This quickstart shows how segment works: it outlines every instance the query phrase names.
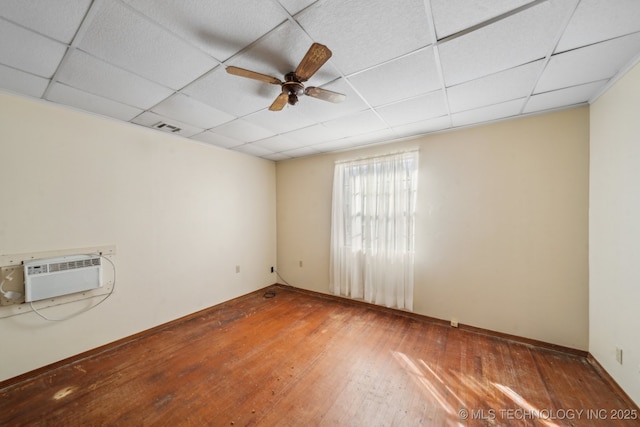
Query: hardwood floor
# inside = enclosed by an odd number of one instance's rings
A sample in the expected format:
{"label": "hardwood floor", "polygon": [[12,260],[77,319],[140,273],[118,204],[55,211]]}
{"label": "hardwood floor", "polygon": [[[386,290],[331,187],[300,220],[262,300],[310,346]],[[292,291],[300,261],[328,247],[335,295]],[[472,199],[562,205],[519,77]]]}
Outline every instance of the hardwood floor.
{"label": "hardwood floor", "polygon": [[0,425],[108,426],[181,425],[243,426],[248,425],[285,426],[317,425],[336,426],[607,426],[640,426],[637,408],[629,407],[584,357],[457,329],[434,322],[418,320],[359,305],[312,296],[286,287],[274,287],[278,295],[265,299],[261,291],[221,305],[89,357],[68,363],[0,390]]}

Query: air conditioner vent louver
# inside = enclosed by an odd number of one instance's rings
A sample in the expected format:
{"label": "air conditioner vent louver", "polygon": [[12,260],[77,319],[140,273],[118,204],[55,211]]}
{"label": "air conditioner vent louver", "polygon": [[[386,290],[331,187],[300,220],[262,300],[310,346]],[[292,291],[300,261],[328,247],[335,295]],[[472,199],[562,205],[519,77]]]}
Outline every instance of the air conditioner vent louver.
{"label": "air conditioner vent louver", "polygon": [[180,132],[182,129],[178,127],[177,126],[162,122],[159,122],[152,126],[154,128],[165,132],[172,133]]}
{"label": "air conditioner vent louver", "polygon": [[75,269],[100,265],[100,258],[90,258],[92,259],[87,259],[75,261],[55,263],[49,264],[49,272],[55,272]]}

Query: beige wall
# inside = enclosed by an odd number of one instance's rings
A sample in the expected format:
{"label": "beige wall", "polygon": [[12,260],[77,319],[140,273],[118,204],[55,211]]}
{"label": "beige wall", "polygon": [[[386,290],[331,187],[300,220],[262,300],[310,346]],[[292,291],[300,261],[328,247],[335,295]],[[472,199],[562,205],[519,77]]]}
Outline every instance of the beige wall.
{"label": "beige wall", "polygon": [[456,319],[462,323],[584,350],[588,347],[588,211],[589,109],[581,108],[423,137],[415,140],[353,151],[277,162],[277,210],[278,270],[281,276],[292,285],[328,294],[330,220],[332,175],[334,161],[417,147],[420,151],[415,278],[414,312],[446,320]]}
{"label": "beige wall", "polygon": [[[589,351],[638,405],[640,402],[640,65],[637,65],[591,106],[590,220],[590,344]],[[616,347],[623,349],[623,365],[616,362]]]}
{"label": "beige wall", "polygon": [[[0,355],[0,380],[8,378],[169,321],[274,283],[276,278],[268,270],[276,261],[275,208],[275,164],[271,162],[145,129],[6,94],[0,94],[0,186],[0,255],[116,244],[117,289],[109,300],[95,309],[65,322],[46,322],[31,313],[0,319],[1,350]],[[62,316],[82,308],[84,303],[72,303],[56,309],[52,316]]]}

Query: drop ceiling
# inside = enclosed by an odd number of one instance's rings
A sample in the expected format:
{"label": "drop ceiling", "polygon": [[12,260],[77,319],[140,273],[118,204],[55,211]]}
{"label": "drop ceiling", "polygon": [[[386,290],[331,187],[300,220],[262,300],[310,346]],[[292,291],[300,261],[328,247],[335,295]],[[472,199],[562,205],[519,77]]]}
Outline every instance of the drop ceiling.
{"label": "drop ceiling", "polygon": [[[0,88],[5,91],[36,98],[151,128],[168,124],[162,128],[182,137],[275,161],[367,145],[588,103],[596,98],[640,58],[640,0],[259,0],[1,0],[0,5]],[[298,104],[275,113],[267,109],[280,92],[280,87],[228,74],[224,67],[232,65],[283,79],[284,74],[294,70],[314,41],[330,47],[334,55],[306,84],[346,94],[345,102],[334,104],[303,95]]]}

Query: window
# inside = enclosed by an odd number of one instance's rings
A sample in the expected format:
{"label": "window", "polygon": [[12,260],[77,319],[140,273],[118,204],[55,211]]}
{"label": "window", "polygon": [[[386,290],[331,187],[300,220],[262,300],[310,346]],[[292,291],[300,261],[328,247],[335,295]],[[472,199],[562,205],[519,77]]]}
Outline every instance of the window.
{"label": "window", "polygon": [[417,182],[418,152],[413,151],[367,159],[335,163],[332,208],[331,254],[330,263],[330,285],[333,293],[385,306],[413,310],[413,278],[416,192]]}

